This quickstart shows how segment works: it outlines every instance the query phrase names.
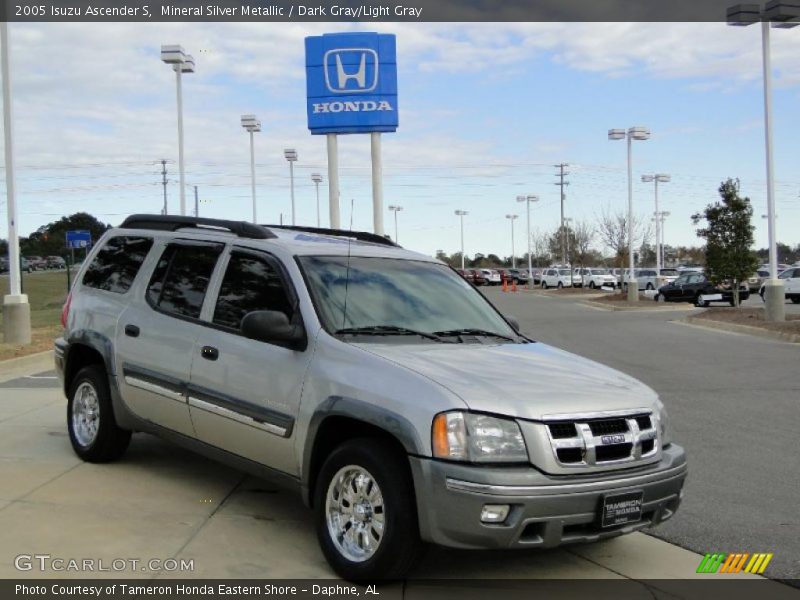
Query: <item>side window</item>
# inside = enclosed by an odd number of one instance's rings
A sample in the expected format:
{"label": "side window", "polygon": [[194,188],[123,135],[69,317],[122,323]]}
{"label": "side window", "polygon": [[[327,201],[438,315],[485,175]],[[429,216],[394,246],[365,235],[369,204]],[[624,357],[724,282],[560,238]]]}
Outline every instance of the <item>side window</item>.
{"label": "side window", "polygon": [[153,243],[152,238],[119,236],[110,238],[98,252],[85,272],[82,282],[84,286],[116,293],[126,293],[131,286]]}
{"label": "side window", "polygon": [[204,298],[215,264],[224,247],[222,244],[206,245],[170,244],[166,248],[154,272],[147,290],[147,299],[150,304],[167,313],[193,318],[199,318]]}
{"label": "side window", "polygon": [[215,324],[238,330],[245,315],[255,310],[267,310],[284,312],[291,321],[293,314],[292,306],[283,283],[277,271],[267,260],[246,253],[232,252],[219,293],[213,319]]}

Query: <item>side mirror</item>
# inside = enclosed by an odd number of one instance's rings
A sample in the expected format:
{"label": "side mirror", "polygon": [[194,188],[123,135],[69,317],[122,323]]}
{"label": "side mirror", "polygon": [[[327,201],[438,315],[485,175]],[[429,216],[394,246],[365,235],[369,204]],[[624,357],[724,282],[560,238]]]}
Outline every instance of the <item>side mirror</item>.
{"label": "side mirror", "polygon": [[241,332],[245,337],[259,341],[273,343],[295,349],[302,349],[305,345],[305,337],[304,332],[300,326],[292,325],[287,317],[283,312],[277,311],[262,310],[247,313],[241,322]]}
{"label": "side mirror", "polygon": [[507,315],[505,315],[505,319],[515,332],[518,334],[520,333],[520,327],[519,323],[515,317]]}

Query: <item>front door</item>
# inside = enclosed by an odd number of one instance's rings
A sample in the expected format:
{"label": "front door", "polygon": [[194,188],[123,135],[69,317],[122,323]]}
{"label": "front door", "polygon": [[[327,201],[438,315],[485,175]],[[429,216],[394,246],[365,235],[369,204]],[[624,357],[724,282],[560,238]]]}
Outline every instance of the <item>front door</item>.
{"label": "front door", "polygon": [[302,351],[245,338],[240,331],[241,321],[247,313],[258,310],[283,311],[293,323],[303,326],[295,294],[277,261],[267,254],[244,248],[234,248],[230,253],[215,302],[207,314],[207,326],[201,329],[194,347],[189,392],[190,413],[199,439],[228,451],[293,475],[299,472],[293,449],[293,428],[298,411],[304,376],[312,354],[310,347]]}

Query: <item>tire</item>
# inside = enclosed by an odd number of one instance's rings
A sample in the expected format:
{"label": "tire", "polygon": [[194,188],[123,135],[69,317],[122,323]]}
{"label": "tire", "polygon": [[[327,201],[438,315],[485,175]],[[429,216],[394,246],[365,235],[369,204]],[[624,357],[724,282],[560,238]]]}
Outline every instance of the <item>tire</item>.
{"label": "tire", "polygon": [[664,295],[660,293],[656,293],[654,297],[654,301],[658,303],[665,303],[666,299]]}
{"label": "tire", "polygon": [[648,283],[646,286],[646,290],[650,291],[654,290],[654,287],[652,283]]}
{"label": "tire", "polygon": [[623,293],[627,293],[628,287],[627,283],[625,283],[622,285],[622,289]]}
{"label": "tire", "polygon": [[701,300],[701,294],[697,294],[695,298],[695,299],[694,303],[696,307],[702,307],[704,308],[709,306],[709,302],[705,302]]}
{"label": "tire", "polygon": [[[339,576],[351,581],[402,578],[411,568],[422,550],[412,481],[406,457],[390,443],[376,438],[358,438],[344,443],[333,451],[323,465],[317,478],[314,493],[315,522],[318,539],[325,558]],[[363,527],[369,539],[377,544],[376,548],[364,550],[363,545],[345,537],[341,540],[334,540],[330,528],[341,528],[351,532]],[[365,487],[369,490],[379,490],[376,498],[370,493],[352,498],[356,494],[354,478],[352,486],[347,485],[337,490],[337,484],[356,474],[370,478]],[[366,507],[359,516],[336,513],[335,507],[338,501],[353,508]],[[383,522],[381,536],[376,540],[378,522]],[[362,520],[365,514],[370,515],[368,522]],[[380,521],[376,518],[379,513],[383,516]],[[356,505],[351,500],[362,500]],[[345,526],[341,527],[341,522],[346,519]],[[375,499],[382,499],[379,506]],[[354,526],[353,520],[361,520]]]}
{"label": "tire", "polygon": [[548,289],[547,283],[544,281],[542,281],[541,284],[541,288],[545,290]]}
{"label": "tire", "polygon": [[595,284],[593,280],[591,282],[590,280],[589,288],[593,290],[594,288],[595,290],[597,286]]}
{"label": "tire", "polygon": [[792,303],[796,304],[800,304],[800,297],[796,296],[795,296],[791,298]]}
{"label": "tire", "polygon": [[118,427],[114,416],[107,374],[102,366],[90,365],[80,370],[70,384],[68,393],[67,418],[69,437],[74,451],[84,461],[95,463],[111,462],[120,458],[125,452],[130,442],[131,432]]}
{"label": "tire", "polygon": [[557,285],[558,290],[559,289],[562,289],[564,287],[562,282],[560,280]]}

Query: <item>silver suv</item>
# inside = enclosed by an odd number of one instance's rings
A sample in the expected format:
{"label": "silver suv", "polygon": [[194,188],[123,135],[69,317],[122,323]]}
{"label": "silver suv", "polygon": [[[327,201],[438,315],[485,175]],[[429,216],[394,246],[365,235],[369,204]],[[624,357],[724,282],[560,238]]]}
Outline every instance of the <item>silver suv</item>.
{"label": "silver suv", "polygon": [[321,549],[335,572],[348,579],[401,577],[411,567],[424,542],[463,548],[531,548],[602,539],[654,525],[672,517],[680,504],[687,467],[684,451],[671,441],[664,407],[653,390],[623,373],[524,337],[514,320],[499,313],[473,286],[440,261],[406,250],[375,234],[271,226],[189,217],[135,215],[102,237],[78,274],[62,315],[64,334],[55,343],[56,364],[67,398],[68,431],[75,453],[88,462],[108,462],[122,457],[134,431],[154,434],[298,491],[312,511]]}

